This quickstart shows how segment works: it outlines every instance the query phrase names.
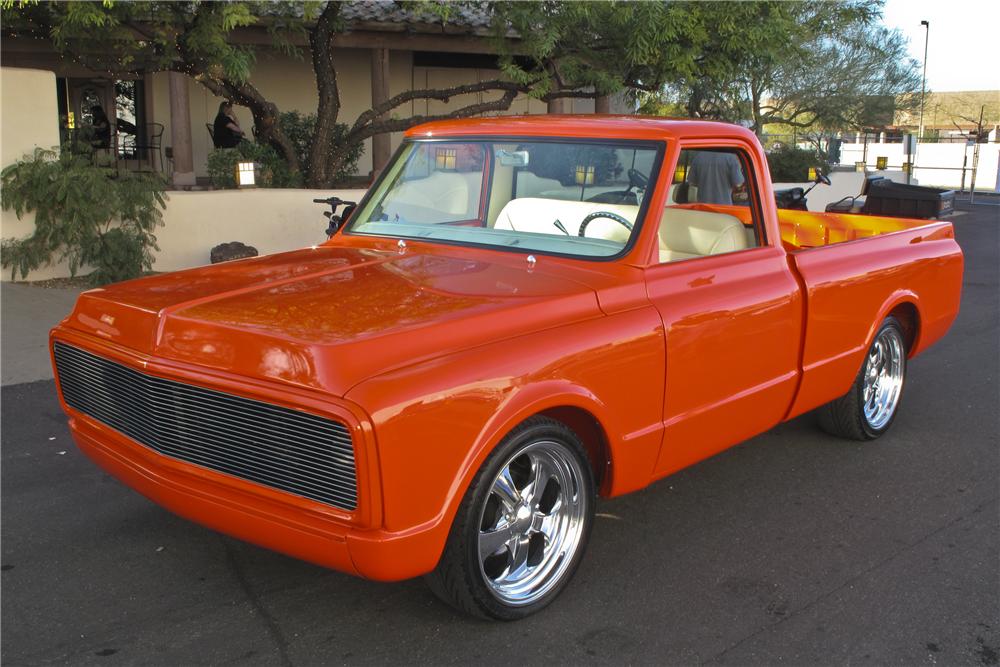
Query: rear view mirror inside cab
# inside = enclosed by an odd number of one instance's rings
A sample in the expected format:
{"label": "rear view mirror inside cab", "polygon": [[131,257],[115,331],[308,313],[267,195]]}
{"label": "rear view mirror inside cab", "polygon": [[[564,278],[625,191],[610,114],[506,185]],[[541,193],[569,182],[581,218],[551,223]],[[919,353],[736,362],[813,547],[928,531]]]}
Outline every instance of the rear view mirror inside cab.
{"label": "rear view mirror inside cab", "polygon": [[525,150],[513,151],[501,150],[496,151],[496,158],[501,166],[510,167],[527,167],[529,164],[529,153]]}

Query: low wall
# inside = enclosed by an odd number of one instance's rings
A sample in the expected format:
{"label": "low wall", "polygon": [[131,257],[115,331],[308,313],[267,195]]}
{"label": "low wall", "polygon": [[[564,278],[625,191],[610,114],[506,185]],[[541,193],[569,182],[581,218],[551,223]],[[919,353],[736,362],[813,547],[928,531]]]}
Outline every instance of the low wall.
{"label": "low wall", "polygon": [[309,246],[324,241],[327,221],[323,214],[329,207],[311,202],[315,198],[325,198],[333,195],[349,201],[359,201],[365,190],[250,189],[197,192],[171,192],[164,215],[164,225],[156,232],[159,248],[154,265],[155,271],[170,271],[208,264],[211,247],[221,243],[239,241],[255,247],[262,254],[270,254]]}
{"label": "low wall", "polygon": [[[154,271],[171,271],[209,264],[211,247],[221,243],[239,241],[255,247],[262,254],[270,254],[309,246],[325,240],[326,219],[322,213],[329,208],[311,201],[315,198],[324,198],[334,195],[349,201],[359,201],[365,190],[246,189],[241,190],[170,192],[163,217],[164,225],[156,230],[160,251],[155,252]],[[33,231],[33,217],[17,221],[14,215],[5,213],[2,233],[5,238],[27,236]],[[70,276],[68,265],[57,263],[30,273],[26,280],[31,281]],[[11,279],[10,270],[5,270],[2,275],[4,282]]]}

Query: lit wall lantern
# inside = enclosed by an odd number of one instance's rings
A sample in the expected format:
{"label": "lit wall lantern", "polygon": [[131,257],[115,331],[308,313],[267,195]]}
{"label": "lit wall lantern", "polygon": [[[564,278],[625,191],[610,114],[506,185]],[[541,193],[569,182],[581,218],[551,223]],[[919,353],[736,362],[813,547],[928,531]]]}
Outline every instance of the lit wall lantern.
{"label": "lit wall lantern", "polygon": [[881,157],[877,157],[876,166],[876,170],[886,170],[888,163],[888,158],[884,156],[879,156]]}
{"label": "lit wall lantern", "polygon": [[454,170],[456,167],[456,163],[457,149],[437,149],[435,158],[436,168],[440,170]]}
{"label": "lit wall lantern", "polygon": [[255,177],[255,162],[238,162],[236,168],[235,172],[237,187],[243,188],[256,186]]}
{"label": "lit wall lantern", "polygon": [[809,167],[807,173],[807,180],[811,182],[816,180],[817,176],[816,167]]}
{"label": "lit wall lantern", "polygon": [[867,167],[866,162],[862,161],[855,161],[855,172],[865,172]]}
{"label": "lit wall lantern", "polygon": [[674,174],[674,182],[678,183],[687,181],[686,180],[687,167],[684,165],[677,165]]}
{"label": "lit wall lantern", "polygon": [[595,167],[591,166],[577,165],[575,169],[575,182],[579,185],[591,185],[594,183],[595,173]]}

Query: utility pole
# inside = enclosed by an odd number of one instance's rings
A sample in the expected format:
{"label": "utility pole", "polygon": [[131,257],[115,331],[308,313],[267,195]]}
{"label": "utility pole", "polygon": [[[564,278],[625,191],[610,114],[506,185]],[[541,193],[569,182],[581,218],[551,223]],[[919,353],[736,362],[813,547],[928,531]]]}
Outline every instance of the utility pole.
{"label": "utility pole", "polygon": [[926,70],[929,35],[929,21],[923,19],[920,24],[925,27],[925,46],[923,64],[922,82],[920,104],[920,114],[918,132],[918,141],[922,138],[924,130],[924,110],[926,79]]}

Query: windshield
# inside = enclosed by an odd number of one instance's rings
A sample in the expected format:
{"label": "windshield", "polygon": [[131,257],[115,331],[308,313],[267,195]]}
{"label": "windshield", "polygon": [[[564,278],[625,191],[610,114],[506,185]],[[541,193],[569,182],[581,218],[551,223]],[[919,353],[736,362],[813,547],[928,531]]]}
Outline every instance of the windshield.
{"label": "windshield", "polygon": [[629,242],[659,160],[657,144],[613,143],[584,143],[566,140],[507,140],[414,141],[405,145],[363,207],[351,219],[347,232],[401,238],[417,238],[591,257],[608,257],[620,253]]}

